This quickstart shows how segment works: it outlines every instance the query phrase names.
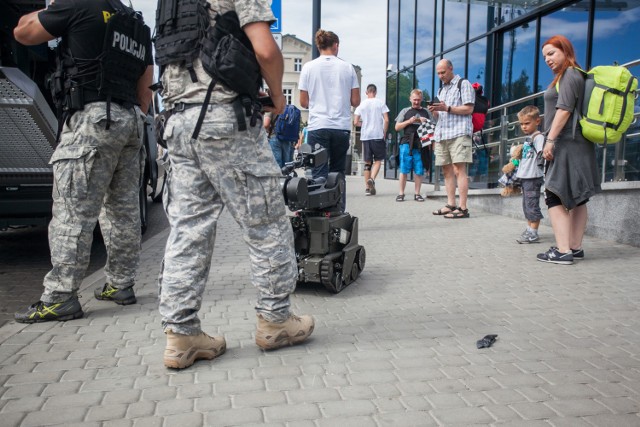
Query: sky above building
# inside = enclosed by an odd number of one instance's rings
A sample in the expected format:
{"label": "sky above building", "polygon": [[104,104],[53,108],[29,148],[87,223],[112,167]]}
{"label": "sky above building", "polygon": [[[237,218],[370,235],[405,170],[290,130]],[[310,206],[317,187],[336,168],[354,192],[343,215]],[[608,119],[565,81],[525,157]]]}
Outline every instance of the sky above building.
{"label": "sky above building", "polygon": [[[387,0],[322,0],[321,7],[321,27],[337,34],[340,39],[340,48],[338,56],[344,60],[361,67],[363,89],[371,82],[378,87],[378,97],[384,100],[386,87],[387,13]],[[312,44],[312,0],[282,0],[282,34],[294,34],[297,38]],[[362,90],[363,99],[365,94]]]}
{"label": "sky above building", "polygon": [[[362,84],[365,89],[367,84],[372,83],[378,87],[378,97],[384,99],[386,84],[385,76],[386,74],[387,0],[322,0],[321,7],[321,25],[323,29],[332,31],[340,37],[340,50],[338,56],[344,60],[361,67],[362,77]],[[282,34],[291,34],[308,43],[312,44],[312,0],[282,0]],[[131,0],[135,9],[142,12],[146,22],[152,27],[154,23],[157,0]],[[130,0],[123,0],[126,4]]]}

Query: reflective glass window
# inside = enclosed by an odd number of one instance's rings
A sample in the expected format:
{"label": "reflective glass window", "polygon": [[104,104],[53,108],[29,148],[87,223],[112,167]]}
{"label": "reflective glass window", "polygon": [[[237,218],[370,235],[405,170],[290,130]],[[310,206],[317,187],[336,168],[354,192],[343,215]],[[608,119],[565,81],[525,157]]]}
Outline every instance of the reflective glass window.
{"label": "reflective glass window", "polygon": [[[466,61],[465,48],[464,46],[459,48],[444,55],[445,58],[450,60],[453,66],[454,75],[455,73],[465,78]],[[439,79],[435,82],[436,89],[439,87],[440,83]]]}
{"label": "reflective glass window", "polygon": [[[394,75],[387,78],[386,85],[386,103],[389,109],[390,109],[389,116],[390,121],[393,121],[398,112],[397,105],[397,75]],[[390,126],[389,129],[393,131],[393,126]]]}
{"label": "reflective glass window", "polygon": [[414,58],[415,16],[415,0],[401,0],[400,23],[400,41],[399,68],[401,69],[405,67],[411,66],[415,63]]}
{"label": "reflective glass window", "polygon": [[[414,74],[413,67],[399,74],[398,79],[398,112],[402,109],[411,105],[410,100],[409,102],[410,93],[414,88]],[[395,115],[394,117],[390,117],[390,121],[395,121]]]}
{"label": "reflective glass window", "polygon": [[[640,58],[640,32],[637,25],[640,21],[640,1],[614,2],[601,0],[597,0],[595,4],[595,16],[593,32],[593,45],[591,66],[600,65],[607,65],[616,62],[623,64]],[[583,1],[575,6],[581,6]]]}
{"label": "reflective glass window", "polygon": [[488,59],[491,60],[487,56],[487,38],[482,38],[470,44],[469,45],[467,78],[472,82],[478,82],[483,85],[483,87],[487,88],[486,79],[487,79],[485,67]]}
{"label": "reflective glass window", "polygon": [[442,17],[445,0],[436,0],[436,9],[435,16],[436,14],[435,25],[435,54],[442,52]]}
{"label": "reflective glass window", "polygon": [[[588,35],[588,10],[581,11],[575,10],[570,11],[563,9],[541,18],[540,39],[540,50],[545,41],[554,35],[561,34],[567,37],[573,45],[578,63],[583,67],[586,67],[586,60],[587,52],[586,48]],[[553,74],[549,68],[544,62],[541,51],[536,54],[540,61],[538,69],[538,86],[537,91],[541,91],[546,89],[553,79]]]}
{"label": "reflective glass window", "polygon": [[478,3],[473,2],[470,4],[469,21],[469,37],[470,39],[484,34],[492,28],[493,29],[494,7],[482,2]]}
{"label": "reflective glass window", "polygon": [[398,63],[398,33],[399,11],[399,0],[389,0],[388,23],[388,65],[392,66],[392,71],[397,71]]}
{"label": "reflective glass window", "polygon": [[[431,100],[435,95],[433,89],[433,80],[434,72],[433,68],[434,66],[433,61],[429,61],[416,67],[416,87],[423,91],[423,99],[425,102]],[[436,84],[436,88],[439,86]]]}
{"label": "reflective glass window", "polygon": [[530,22],[515,28],[502,34],[502,62],[500,70],[501,74],[501,86],[499,92],[499,102],[502,103],[521,98],[534,92],[534,67],[536,55],[534,54],[536,47],[536,34],[535,21]]}
{"label": "reflective glass window", "polygon": [[435,5],[435,0],[421,0],[418,2],[416,40],[416,62],[419,62],[434,55]]}
{"label": "reflective glass window", "polygon": [[449,1],[444,2],[443,46],[443,51],[465,42],[466,40],[467,18],[467,2],[462,3]]}

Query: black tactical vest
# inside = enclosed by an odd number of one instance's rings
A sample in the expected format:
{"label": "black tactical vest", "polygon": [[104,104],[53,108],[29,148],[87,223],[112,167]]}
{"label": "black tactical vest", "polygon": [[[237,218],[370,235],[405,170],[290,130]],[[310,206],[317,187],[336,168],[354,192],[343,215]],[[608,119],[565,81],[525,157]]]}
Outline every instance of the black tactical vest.
{"label": "black tactical vest", "polygon": [[165,66],[171,63],[184,63],[190,73],[192,81],[197,81],[192,62],[200,55],[201,42],[209,28],[208,3],[204,0],[158,0],[156,15],[156,34],[154,38],[156,64],[160,66],[161,74]]}
{"label": "black tactical vest", "polygon": [[[145,25],[140,14],[120,4],[116,9],[116,13],[112,15],[107,24],[103,53],[100,60],[101,73],[98,90],[101,96],[106,96],[108,100],[114,100],[137,105],[137,81],[144,73],[148,65],[145,60],[148,54],[147,49],[151,48],[150,28]],[[110,1],[108,3],[119,3],[119,1]]]}
{"label": "black tactical vest", "polygon": [[145,58],[150,48],[150,29],[144,24],[140,14],[114,0],[107,1],[115,11],[108,21],[103,44],[103,51],[97,58],[89,59],[74,58],[64,39],[57,48],[57,68],[49,80],[50,89],[59,112],[67,114],[83,109],[85,104],[98,101],[115,102],[132,106],[137,103],[137,83],[147,67]]}

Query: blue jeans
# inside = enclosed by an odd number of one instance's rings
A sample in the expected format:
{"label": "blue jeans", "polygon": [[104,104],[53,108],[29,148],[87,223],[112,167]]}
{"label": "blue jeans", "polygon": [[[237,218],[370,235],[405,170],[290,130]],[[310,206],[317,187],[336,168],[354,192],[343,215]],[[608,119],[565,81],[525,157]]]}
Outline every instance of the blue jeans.
{"label": "blue jeans", "polygon": [[[320,129],[308,131],[308,142],[315,151],[316,143],[327,150],[328,158],[328,162],[322,165],[314,167],[313,174],[314,179],[322,178],[327,179],[329,172],[336,172],[345,173],[346,165],[346,155],[349,147],[350,131],[346,130],[330,129]],[[342,198],[342,211],[344,211],[346,204],[346,191]]]}
{"label": "blue jeans", "polygon": [[287,163],[291,162],[293,159],[294,148],[295,142],[289,141],[285,141],[281,140],[274,135],[268,140],[270,145],[275,159],[280,168],[281,168]]}

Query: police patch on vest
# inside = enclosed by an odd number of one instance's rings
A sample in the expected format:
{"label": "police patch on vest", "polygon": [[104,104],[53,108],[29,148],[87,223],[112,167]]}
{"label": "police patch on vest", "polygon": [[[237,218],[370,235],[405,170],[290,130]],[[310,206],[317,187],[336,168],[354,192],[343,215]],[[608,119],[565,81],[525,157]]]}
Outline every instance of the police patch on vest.
{"label": "police patch on vest", "polygon": [[113,31],[112,36],[113,36],[112,40],[111,47],[119,49],[124,52],[128,53],[141,60],[144,61],[146,52],[145,46],[127,35],[117,31]]}

